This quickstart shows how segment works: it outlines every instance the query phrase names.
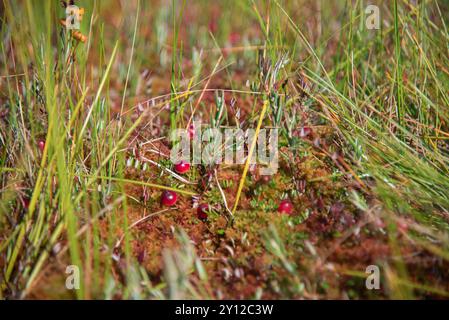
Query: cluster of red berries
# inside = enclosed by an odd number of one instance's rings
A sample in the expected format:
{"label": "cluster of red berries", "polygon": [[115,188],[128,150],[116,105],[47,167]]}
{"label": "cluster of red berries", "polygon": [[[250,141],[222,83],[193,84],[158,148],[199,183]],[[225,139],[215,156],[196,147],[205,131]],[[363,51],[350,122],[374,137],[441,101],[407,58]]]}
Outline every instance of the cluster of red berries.
{"label": "cluster of red berries", "polygon": [[[177,201],[178,196],[177,195],[174,191],[166,190],[162,193],[161,200],[161,204],[164,206],[170,207],[175,205]],[[200,204],[197,209],[197,214],[198,218],[202,220],[206,220],[211,209],[211,207],[207,204]]]}
{"label": "cluster of red berries", "polygon": [[[168,190],[167,190],[162,193],[161,202],[161,204],[165,206],[174,206],[177,200],[177,196],[176,192]],[[180,174],[183,174],[189,171],[190,167],[190,163],[183,161],[182,161],[174,165],[174,167],[175,171]]]}
{"label": "cluster of red berries", "polygon": [[[161,200],[161,204],[168,207],[173,206],[176,204],[178,196],[177,196],[176,192],[169,190],[165,190],[162,194]],[[290,200],[286,199],[281,201],[278,207],[278,213],[291,214],[293,210],[293,206]],[[210,214],[211,206],[208,204],[200,204],[197,209],[197,217],[202,220],[206,220],[208,217],[209,212]],[[174,170],[179,174],[183,174],[187,173],[190,169],[190,164],[184,161],[180,161],[174,165]]]}

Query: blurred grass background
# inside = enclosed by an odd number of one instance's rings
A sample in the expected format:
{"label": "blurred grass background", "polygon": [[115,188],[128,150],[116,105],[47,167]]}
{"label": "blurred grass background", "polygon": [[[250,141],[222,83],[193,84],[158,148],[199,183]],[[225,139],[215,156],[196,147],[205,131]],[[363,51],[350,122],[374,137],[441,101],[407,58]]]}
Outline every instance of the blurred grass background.
{"label": "blurred grass background", "polygon": [[[66,240],[71,263],[82,267],[82,286],[76,293],[77,298],[111,298],[112,260],[101,258],[105,240],[100,236],[99,217],[107,216],[109,228],[106,244],[113,249],[116,229],[127,230],[129,224],[126,214],[129,195],[125,192],[124,153],[120,152],[144,117],[133,119],[125,111],[152,97],[170,93],[170,120],[160,130],[165,135],[169,128],[185,127],[184,110],[181,92],[190,92],[196,98],[220,57],[225,70],[218,81],[220,89],[247,90],[246,81],[260,83],[260,54],[275,63],[285,53],[289,60],[279,77],[290,83],[303,79],[307,84],[306,108],[318,112],[323,122],[332,126],[338,136],[343,155],[363,187],[346,195],[360,210],[379,216],[386,221],[389,243],[395,258],[389,267],[390,297],[413,297],[418,284],[412,281],[401,257],[397,226],[407,224],[406,241],[443,260],[448,260],[449,181],[448,177],[449,35],[447,28],[449,7],[448,1],[375,1],[381,12],[381,30],[368,30],[365,25],[367,1],[205,1],[75,1],[85,11],[80,31],[88,38],[84,44],[78,41],[58,23],[66,14],[58,1],[3,1],[1,30],[0,127],[0,261],[1,297],[26,297],[62,238]],[[167,285],[153,286],[132,256],[129,235],[125,233],[124,255],[126,259],[125,280],[121,289],[123,298],[166,297]],[[279,124],[286,132],[300,123],[299,115],[291,116],[293,104],[284,103]],[[177,297],[176,292],[187,280],[175,286],[182,272],[170,269],[166,276],[171,297]],[[190,247],[181,257],[201,270]],[[302,91],[287,91],[292,101],[298,101]],[[153,81],[150,85],[142,73],[150,69]],[[448,291],[448,283],[440,283],[435,292]],[[203,293],[189,291],[195,297],[205,297]],[[270,86],[271,95],[282,89]],[[45,141],[45,148],[39,151],[39,141]],[[185,234],[178,237],[186,244]],[[165,107],[166,100],[155,107]]]}

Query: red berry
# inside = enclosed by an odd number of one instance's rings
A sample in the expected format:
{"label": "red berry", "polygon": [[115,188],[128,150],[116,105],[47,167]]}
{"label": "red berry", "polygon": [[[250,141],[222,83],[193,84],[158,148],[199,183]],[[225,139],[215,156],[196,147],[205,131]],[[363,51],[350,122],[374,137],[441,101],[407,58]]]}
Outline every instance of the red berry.
{"label": "red berry", "polygon": [[210,206],[207,204],[202,204],[198,206],[197,211],[197,215],[199,219],[203,220],[207,219],[209,211],[210,211]]}
{"label": "red berry", "polygon": [[278,212],[287,214],[291,214],[292,210],[293,210],[293,206],[290,200],[286,199],[281,201],[278,208]]}
{"label": "red berry", "polygon": [[41,152],[43,152],[45,147],[45,141],[43,140],[39,140],[38,143],[38,148],[39,148]]}
{"label": "red berry", "polygon": [[167,190],[162,193],[161,201],[162,205],[167,206],[172,206],[176,203],[177,199],[177,195],[176,193],[172,191]]}
{"label": "red berry", "polygon": [[189,171],[190,167],[190,164],[188,162],[182,161],[176,164],[175,164],[174,168],[177,173],[182,174],[183,174]]}

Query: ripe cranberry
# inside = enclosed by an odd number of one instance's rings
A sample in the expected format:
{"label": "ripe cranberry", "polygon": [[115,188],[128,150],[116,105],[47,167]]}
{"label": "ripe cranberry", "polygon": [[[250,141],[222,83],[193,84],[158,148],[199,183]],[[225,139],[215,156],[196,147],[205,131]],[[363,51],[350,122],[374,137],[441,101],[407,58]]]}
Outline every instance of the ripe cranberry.
{"label": "ripe cranberry", "polygon": [[198,206],[197,211],[197,215],[199,219],[203,220],[207,219],[209,211],[210,211],[210,206],[207,204],[202,204]]}
{"label": "ripe cranberry", "polygon": [[179,163],[175,164],[174,168],[177,173],[182,174],[183,174],[189,171],[190,167],[190,165],[189,163],[184,161],[180,161]]}
{"label": "ripe cranberry", "polygon": [[177,195],[176,193],[172,191],[167,190],[162,193],[161,200],[162,205],[167,206],[172,206],[176,203],[177,199]]}
{"label": "ripe cranberry", "polygon": [[43,152],[45,147],[45,141],[43,140],[39,140],[38,143],[38,148],[39,148],[41,152]]}
{"label": "ripe cranberry", "polygon": [[286,199],[281,201],[278,208],[278,212],[287,214],[291,214],[292,210],[293,210],[293,206],[290,200]]}

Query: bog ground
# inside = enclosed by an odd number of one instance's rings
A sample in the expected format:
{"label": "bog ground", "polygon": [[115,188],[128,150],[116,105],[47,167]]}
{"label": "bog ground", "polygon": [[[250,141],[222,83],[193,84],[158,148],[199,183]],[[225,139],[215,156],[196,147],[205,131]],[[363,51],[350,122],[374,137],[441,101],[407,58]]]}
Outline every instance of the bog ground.
{"label": "bog ground", "polygon": [[[344,1],[269,0],[195,1],[20,1],[3,0],[0,9],[0,298],[9,299],[224,299],[400,299],[445,298],[449,297],[449,62],[448,1]],[[242,161],[233,164],[184,161],[173,163],[169,156],[177,140],[170,139],[174,129],[185,129],[189,137],[210,128],[223,132],[227,129],[255,130],[244,145],[221,143],[211,150],[243,151]],[[276,151],[279,167],[274,175],[262,175],[260,169],[269,165],[257,151],[256,136],[265,129],[278,131]],[[69,28],[77,21],[80,28]],[[257,164],[250,163],[252,153]]]}

